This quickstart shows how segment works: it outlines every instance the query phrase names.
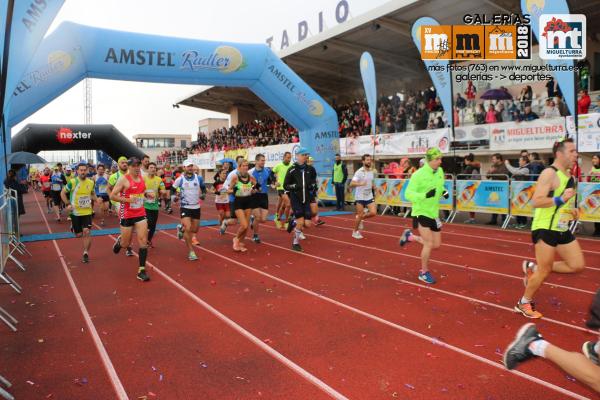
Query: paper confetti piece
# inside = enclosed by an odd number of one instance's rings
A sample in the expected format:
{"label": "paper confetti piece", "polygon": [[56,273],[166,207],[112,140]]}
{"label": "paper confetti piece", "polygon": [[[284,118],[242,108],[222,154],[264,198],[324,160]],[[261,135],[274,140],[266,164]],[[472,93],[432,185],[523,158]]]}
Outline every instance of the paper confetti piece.
{"label": "paper confetti piece", "polygon": [[412,385],[406,383],[403,385],[409,389],[414,390],[415,390],[415,387]]}
{"label": "paper confetti piece", "polygon": [[35,383],[29,380],[27,380],[26,383],[33,386],[34,384],[35,386]]}

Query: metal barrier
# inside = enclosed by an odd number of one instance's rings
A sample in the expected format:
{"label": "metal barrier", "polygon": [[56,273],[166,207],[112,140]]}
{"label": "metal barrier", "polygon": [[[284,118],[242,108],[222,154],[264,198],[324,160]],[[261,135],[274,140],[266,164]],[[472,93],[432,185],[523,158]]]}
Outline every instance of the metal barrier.
{"label": "metal barrier", "polygon": [[[0,196],[0,253],[0,279],[6,284],[10,285],[17,293],[21,293],[22,289],[18,283],[5,271],[6,263],[10,256],[11,227],[10,218],[10,193],[6,189]],[[4,309],[0,306],[0,320],[6,324],[11,330],[15,331],[17,330],[16,325],[18,321]]]}

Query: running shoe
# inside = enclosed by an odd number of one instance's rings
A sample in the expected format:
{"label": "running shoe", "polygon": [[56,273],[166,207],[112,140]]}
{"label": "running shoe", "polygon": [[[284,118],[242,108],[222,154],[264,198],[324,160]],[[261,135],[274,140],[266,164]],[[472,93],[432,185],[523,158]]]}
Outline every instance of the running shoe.
{"label": "running shoe", "polygon": [[352,237],[356,239],[363,239],[363,237],[359,231],[355,231],[352,233]]}
{"label": "running shoe", "polygon": [[294,220],[292,220],[286,223],[286,229],[288,233],[291,233],[292,231],[296,226],[296,221]]}
{"label": "running shoe", "polygon": [[189,252],[188,256],[188,260],[190,261],[194,261],[198,260],[198,258],[196,254],[194,254],[196,253],[192,251],[190,252]]}
{"label": "running shoe", "polygon": [[255,218],[254,214],[253,216],[252,214],[250,217],[250,223],[249,221],[250,229],[253,230],[253,226]]}
{"label": "running shoe", "polygon": [[320,226],[326,223],[322,220],[320,219],[316,222],[316,226]]}
{"label": "running shoe", "polygon": [[300,244],[293,244],[292,246],[292,250],[299,252],[303,252],[303,250]]}
{"label": "running shoe", "polygon": [[104,226],[105,224],[105,222],[103,218],[100,222],[100,226]]}
{"label": "running shoe", "polygon": [[180,223],[178,226],[177,224],[177,237],[180,241],[182,239],[184,234],[183,227]]}
{"label": "running shoe", "polygon": [[542,318],[542,314],[535,309],[535,302],[525,303],[518,302],[518,303],[514,308],[515,311],[520,313],[525,316],[525,317],[534,319],[538,319]]}
{"label": "running shoe", "polygon": [[113,253],[117,254],[120,252],[121,248],[121,236],[119,236],[113,246]]}
{"label": "running shoe", "polygon": [[536,268],[536,264],[534,262],[526,260],[523,260],[522,265],[522,270],[524,275],[523,282],[525,287],[527,287],[528,281],[534,273]]}
{"label": "running shoe", "polygon": [[299,236],[300,240],[306,240],[306,238],[304,234],[302,233],[304,232],[300,232]]}
{"label": "running shoe", "polygon": [[282,224],[281,221],[280,221],[278,216],[276,214],[274,221],[275,224],[277,229],[281,229],[282,228]]}
{"label": "running shoe", "polygon": [[83,253],[83,257],[82,262],[85,263],[89,263],[89,257],[88,253]]}
{"label": "running shoe", "polygon": [[147,274],[145,269],[143,269],[139,271],[137,275],[137,279],[141,280],[142,282],[146,282],[150,280],[150,278]]}
{"label": "running shoe", "polygon": [[168,214],[172,214],[173,211],[172,208],[168,208],[167,211]]}
{"label": "running shoe", "polygon": [[361,220],[358,227],[359,230],[364,230],[364,222]]}
{"label": "running shoe", "polygon": [[420,272],[418,278],[420,280],[428,284],[435,284],[436,282],[436,281],[433,277],[429,271],[425,272]]}
{"label": "running shoe", "polygon": [[412,234],[412,232],[410,229],[406,229],[401,236],[399,241],[399,245],[402,247],[408,243],[409,243],[409,239]]}
{"label": "running shoe", "polygon": [[470,218],[466,220],[465,223],[466,224],[475,224],[476,221],[474,220],[476,219]]}
{"label": "running shoe", "polygon": [[534,323],[527,323],[521,327],[516,336],[514,341],[506,348],[503,358],[503,362],[506,368],[509,370],[515,369],[519,364],[536,357],[529,349],[529,345],[533,342],[539,340],[543,340],[542,336],[538,331]]}
{"label": "running shoe", "polygon": [[[291,224],[288,222],[286,222],[283,226],[283,228],[289,231]],[[293,229],[293,226],[292,227]]]}
{"label": "running shoe", "polygon": [[220,229],[219,231],[221,235],[224,235],[226,231],[227,227],[227,225],[226,220],[222,220],[224,221],[221,223]]}
{"label": "running shoe", "polygon": [[147,243],[147,247],[150,248],[154,248],[152,241],[148,240]]}
{"label": "running shoe", "polygon": [[254,234],[253,237],[253,242],[258,244],[262,242],[261,241],[258,235],[256,234]]}
{"label": "running shoe", "polygon": [[194,236],[192,238],[192,245],[199,245],[199,243],[198,239]]}
{"label": "running shoe", "polygon": [[596,352],[594,348],[596,344],[596,342],[588,341],[582,344],[582,351],[585,356],[586,357],[595,364],[600,366],[600,357],[598,353]]}
{"label": "running shoe", "polygon": [[134,255],[133,251],[131,247],[128,247],[126,252],[126,256],[130,257],[134,256]]}

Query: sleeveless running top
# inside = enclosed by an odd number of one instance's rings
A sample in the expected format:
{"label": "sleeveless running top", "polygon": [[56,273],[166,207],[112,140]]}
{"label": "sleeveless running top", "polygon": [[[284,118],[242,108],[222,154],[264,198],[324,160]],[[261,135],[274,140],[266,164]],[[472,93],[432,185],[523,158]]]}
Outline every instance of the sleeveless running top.
{"label": "sleeveless running top", "polygon": [[146,216],[146,212],[144,206],[144,197],[146,189],[145,183],[142,177],[137,183],[128,173],[125,177],[129,182],[130,187],[121,193],[120,196],[126,198],[132,198],[135,200],[129,204],[129,202],[120,204],[120,215],[121,219],[128,219]]}
{"label": "sleeveless running top", "polygon": [[249,174],[244,181],[242,177],[238,172],[237,174],[238,179],[236,183],[234,193],[235,197],[247,197],[252,195],[252,189],[253,185],[251,181]]}
{"label": "sleeveless running top", "polygon": [[[574,205],[575,197],[573,197],[564,204],[558,207],[555,205],[551,207],[543,208],[536,208],[532,225],[532,231],[542,229],[563,232],[567,231],[569,227],[569,222],[574,218],[570,212]],[[567,188],[574,188],[574,182],[573,178],[566,175],[561,171],[551,166],[549,167],[555,170],[560,182],[558,187],[553,191],[549,192],[548,197],[552,197],[561,196]]]}

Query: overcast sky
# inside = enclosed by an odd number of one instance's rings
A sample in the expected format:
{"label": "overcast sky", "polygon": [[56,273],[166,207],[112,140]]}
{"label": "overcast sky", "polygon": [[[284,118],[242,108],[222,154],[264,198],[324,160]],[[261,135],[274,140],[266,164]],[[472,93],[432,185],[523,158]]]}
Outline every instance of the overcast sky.
{"label": "overcast sky", "polygon": [[[274,36],[274,49],[278,51],[283,29],[287,30],[291,45],[297,41],[298,21],[307,20],[310,33],[318,34],[318,13],[322,10],[326,29],[336,25],[335,10],[339,0],[221,0],[217,1],[199,0],[66,0],[49,31],[55,29],[61,22],[66,21],[112,29],[161,35],[212,40],[264,43],[266,38]],[[174,110],[171,104],[201,90],[203,86],[157,84],[93,79],[92,83],[93,93],[93,123],[111,123],[129,137],[137,133],[157,133],[196,134],[198,120],[209,117],[222,117],[226,115],[183,106]],[[27,123],[84,123],[84,85],[80,83],[12,129],[13,136]],[[350,19],[388,2],[386,0],[347,0],[350,8]]]}

